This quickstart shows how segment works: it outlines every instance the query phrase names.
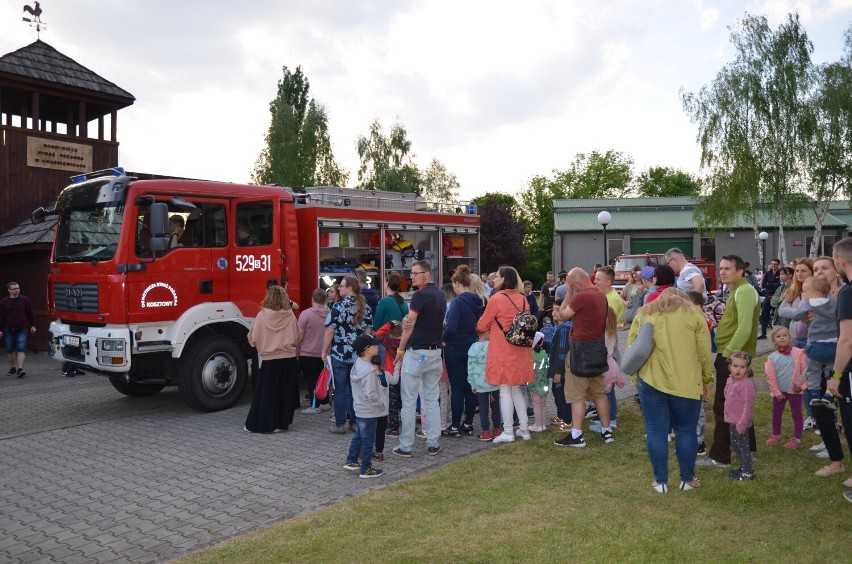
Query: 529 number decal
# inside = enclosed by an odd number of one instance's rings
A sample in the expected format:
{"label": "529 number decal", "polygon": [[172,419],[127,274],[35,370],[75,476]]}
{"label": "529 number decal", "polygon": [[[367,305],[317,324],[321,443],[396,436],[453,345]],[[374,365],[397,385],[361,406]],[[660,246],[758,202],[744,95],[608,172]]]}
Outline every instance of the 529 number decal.
{"label": "529 number decal", "polygon": [[272,271],[272,266],[271,255],[263,255],[256,257],[253,255],[236,255],[236,270],[249,272],[260,271]]}

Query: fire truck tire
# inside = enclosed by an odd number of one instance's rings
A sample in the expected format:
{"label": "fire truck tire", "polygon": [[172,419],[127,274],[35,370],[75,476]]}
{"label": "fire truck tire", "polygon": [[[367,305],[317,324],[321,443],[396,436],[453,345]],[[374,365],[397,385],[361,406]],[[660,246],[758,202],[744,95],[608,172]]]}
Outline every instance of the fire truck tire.
{"label": "fire truck tire", "polygon": [[178,378],[178,388],[183,399],[192,408],[206,412],[224,410],[234,405],[242,395],[247,381],[247,365],[245,357],[238,345],[226,337],[217,336],[197,341],[194,348],[181,363]]}
{"label": "fire truck tire", "polygon": [[108,378],[113,387],[119,392],[124,395],[134,397],[143,397],[155,395],[165,387],[165,384],[141,384],[134,382],[126,382],[123,376],[112,376]]}

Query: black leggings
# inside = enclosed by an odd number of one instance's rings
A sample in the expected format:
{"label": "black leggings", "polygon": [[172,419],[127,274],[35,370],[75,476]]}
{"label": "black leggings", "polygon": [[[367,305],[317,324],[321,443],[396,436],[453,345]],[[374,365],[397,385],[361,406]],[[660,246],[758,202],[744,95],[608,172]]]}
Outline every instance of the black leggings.
{"label": "black leggings", "polygon": [[[824,406],[820,405],[812,408],[814,416],[818,424],[821,435],[829,455],[829,459],[834,462],[844,460],[844,455],[842,445],[836,426],[836,411]],[[852,372],[846,372],[840,382],[840,392],[843,397],[839,401],[835,398],[849,449],[852,453]],[[821,392],[820,397],[826,392],[827,386],[826,374],[824,371],[821,383]]]}

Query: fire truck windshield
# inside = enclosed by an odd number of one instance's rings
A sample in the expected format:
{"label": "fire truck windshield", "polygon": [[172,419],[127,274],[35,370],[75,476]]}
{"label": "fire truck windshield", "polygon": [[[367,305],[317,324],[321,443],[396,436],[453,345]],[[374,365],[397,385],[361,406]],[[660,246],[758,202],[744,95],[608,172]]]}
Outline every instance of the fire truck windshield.
{"label": "fire truck windshield", "polygon": [[627,271],[631,270],[634,266],[638,266],[641,268],[647,266],[647,258],[644,256],[640,257],[632,257],[628,258],[624,257],[617,259],[616,264],[614,270],[619,271]]}
{"label": "fire truck windshield", "polygon": [[124,202],[111,202],[102,204],[95,204],[84,207],[65,209],[61,212],[56,240],[55,262],[69,262],[109,260],[114,257],[118,243],[124,212]]}

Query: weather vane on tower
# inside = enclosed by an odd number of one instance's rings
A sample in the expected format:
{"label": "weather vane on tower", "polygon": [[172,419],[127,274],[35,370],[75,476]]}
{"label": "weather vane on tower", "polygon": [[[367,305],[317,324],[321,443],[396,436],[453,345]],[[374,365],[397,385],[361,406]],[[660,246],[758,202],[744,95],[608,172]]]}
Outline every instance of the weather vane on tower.
{"label": "weather vane on tower", "polygon": [[41,20],[42,10],[40,6],[40,2],[36,1],[34,3],[34,8],[28,5],[24,5],[23,10],[24,13],[28,13],[33,17],[23,17],[22,20],[29,23],[30,27],[35,27],[37,31],[37,36],[40,40],[40,31],[47,28],[47,24]]}

